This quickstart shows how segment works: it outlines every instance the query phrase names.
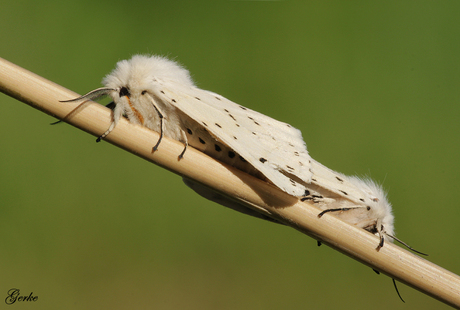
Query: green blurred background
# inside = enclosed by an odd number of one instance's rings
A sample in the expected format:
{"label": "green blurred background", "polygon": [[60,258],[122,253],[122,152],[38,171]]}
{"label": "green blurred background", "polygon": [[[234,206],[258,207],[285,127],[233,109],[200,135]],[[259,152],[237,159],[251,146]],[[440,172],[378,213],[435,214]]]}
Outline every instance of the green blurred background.
{"label": "green blurred background", "polygon": [[[101,79],[114,68],[116,62],[139,52],[172,56],[187,67],[200,87],[211,90],[237,102],[301,129],[312,157],[329,167],[346,174],[369,175],[387,188],[395,212],[397,236],[417,249],[430,254],[429,260],[455,273],[460,273],[459,251],[460,215],[459,198],[460,62],[460,3],[456,1],[220,1],[208,2],[164,1],[3,1],[0,13],[0,56],[81,94],[100,86]],[[49,126],[55,119],[1,93],[0,214],[0,308],[5,308],[6,291],[18,287],[24,296],[32,292],[40,298],[33,304],[14,304],[15,309],[375,309],[443,309],[447,306],[401,283],[398,287],[406,302],[405,306],[398,298],[389,277],[376,275],[371,269],[325,246],[318,248],[314,240],[290,228],[248,217],[202,199],[182,184],[180,177],[106,143],[95,144],[95,138],[67,124]]]}

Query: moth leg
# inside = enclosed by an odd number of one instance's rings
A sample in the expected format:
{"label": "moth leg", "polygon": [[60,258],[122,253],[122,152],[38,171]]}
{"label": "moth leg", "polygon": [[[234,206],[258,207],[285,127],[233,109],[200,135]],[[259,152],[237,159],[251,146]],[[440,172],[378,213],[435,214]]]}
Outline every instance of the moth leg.
{"label": "moth leg", "polygon": [[103,139],[113,130],[115,126],[115,122],[113,120],[109,127],[107,131],[105,132],[100,136],[96,139],[96,142],[100,142]]}
{"label": "moth leg", "polygon": [[318,214],[318,218],[320,218],[326,213],[330,212],[347,211],[354,209],[363,208],[361,207],[350,207],[348,208],[343,208],[329,209],[325,210]]}
{"label": "moth leg", "polygon": [[384,243],[384,236],[383,234],[379,232],[380,241],[379,244],[376,249],[378,251],[383,247]]}
{"label": "moth leg", "polygon": [[379,219],[376,224],[376,228],[379,235],[380,240],[379,244],[376,249],[378,251],[383,247],[384,243],[384,237],[385,233],[384,228]]}
{"label": "moth leg", "polygon": [[181,129],[181,132],[182,138],[184,141],[184,148],[180,155],[178,156],[178,160],[182,159],[188,146],[188,141],[187,137],[185,133],[186,132]]}
{"label": "moth leg", "polygon": [[164,135],[165,127],[164,129],[165,123],[165,118],[163,114],[159,108],[157,107],[153,98],[151,98],[152,104],[156,111],[160,119],[160,135],[159,139],[155,145],[152,149],[152,153],[156,151],[157,151],[158,148]]}
{"label": "moth leg", "polygon": [[122,117],[123,113],[123,109],[119,106],[115,105],[115,106],[113,109],[114,104],[115,103],[111,102],[106,106],[113,110],[113,114],[112,116],[113,118],[111,123],[109,127],[106,132],[105,132],[100,136],[96,139],[96,142],[100,142],[102,138],[103,139],[114,129],[118,122],[121,117]]}

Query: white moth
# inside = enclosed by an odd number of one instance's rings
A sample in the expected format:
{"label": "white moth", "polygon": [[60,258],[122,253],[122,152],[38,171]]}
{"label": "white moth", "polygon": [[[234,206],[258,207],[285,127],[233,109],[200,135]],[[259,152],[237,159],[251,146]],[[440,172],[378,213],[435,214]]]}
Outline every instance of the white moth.
{"label": "white moth", "polygon": [[[136,55],[131,59],[118,62],[115,69],[102,80],[105,87],[97,89],[71,101],[97,98],[108,94],[114,101],[113,120],[109,128],[98,140],[108,135],[115,127],[122,116],[127,117],[130,122],[145,126],[160,133],[160,138],[153,147],[153,151],[157,150],[164,136],[180,141],[185,145],[179,159],[184,156],[189,145],[207,154],[212,157],[269,182],[289,194],[311,202],[323,210],[320,217],[327,212],[331,212],[346,221],[379,236],[380,240],[379,249],[385,240],[393,240],[393,217],[390,205],[382,188],[370,180],[348,177],[331,170],[312,159],[308,153],[300,131],[287,124],[237,104],[215,93],[197,88],[193,82],[188,71],[175,62],[159,56],[150,56]],[[193,181],[184,179],[185,183],[202,196],[245,213],[268,219],[262,215],[228,199]]]}

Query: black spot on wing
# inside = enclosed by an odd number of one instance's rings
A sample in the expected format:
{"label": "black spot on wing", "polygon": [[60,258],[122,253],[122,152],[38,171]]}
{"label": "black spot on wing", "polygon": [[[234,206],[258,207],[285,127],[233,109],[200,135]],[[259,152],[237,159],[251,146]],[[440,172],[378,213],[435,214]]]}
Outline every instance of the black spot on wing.
{"label": "black spot on wing", "polygon": [[229,158],[233,158],[237,155],[232,151],[229,151],[228,154]]}
{"label": "black spot on wing", "polygon": [[187,130],[188,134],[192,135],[193,134],[191,129],[187,128]]}
{"label": "black spot on wing", "polygon": [[257,124],[255,125],[260,126],[260,124],[253,118],[249,116],[248,117],[249,119],[255,123],[253,124]]}
{"label": "black spot on wing", "polygon": [[215,124],[216,126],[220,128],[222,128],[222,126],[220,124],[216,123]]}
{"label": "black spot on wing", "polygon": [[348,193],[344,191],[340,190],[338,190],[344,194],[344,195],[348,195]]}
{"label": "black spot on wing", "polygon": [[203,144],[207,143],[201,138],[199,138],[199,142],[202,144]]}
{"label": "black spot on wing", "polygon": [[258,159],[260,160],[259,161],[262,163],[264,163],[268,160],[262,157]]}
{"label": "black spot on wing", "polygon": [[222,150],[220,146],[216,144],[215,145],[215,149],[218,153],[219,152]]}
{"label": "black spot on wing", "polygon": [[336,176],[336,179],[341,182],[343,182],[343,179],[340,178]]}
{"label": "black spot on wing", "polygon": [[261,125],[253,118],[248,116],[248,120],[249,119],[254,122],[254,124],[258,125],[259,126]]}

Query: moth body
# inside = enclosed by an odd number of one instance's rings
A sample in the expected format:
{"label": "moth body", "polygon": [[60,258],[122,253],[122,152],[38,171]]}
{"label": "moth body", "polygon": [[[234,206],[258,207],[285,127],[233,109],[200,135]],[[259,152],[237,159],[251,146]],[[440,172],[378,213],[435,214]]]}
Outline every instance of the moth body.
{"label": "moth body", "polygon": [[370,179],[353,176],[347,176],[332,170],[312,159],[312,181],[309,187],[310,193],[300,200],[304,201],[308,200],[321,209],[327,212],[334,212],[334,215],[349,223],[379,236],[383,243],[383,239],[391,241],[394,233],[394,217],[392,214],[392,208],[382,187]]}
{"label": "moth body", "polygon": [[[113,121],[105,136],[114,128],[121,117],[125,116],[133,123],[145,126],[166,136],[184,143],[184,151],[180,156],[184,155],[188,145],[192,146],[216,159],[270,182],[291,195],[302,196],[306,189],[304,183],[311,182],[310,159],[300,132],[288,124],[273,119],[267,116],[234,103],[218,94],[197,88],[191,79],[188,71],[173,61],[157,56],[152,57],[137,55],[130,60],[120,61],[112,72],[104,78],[103,83],[106,87],[99,90],[112,98],[115,104]],[[159,140],[154,150],[161,144]]]}

